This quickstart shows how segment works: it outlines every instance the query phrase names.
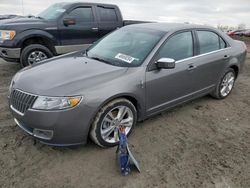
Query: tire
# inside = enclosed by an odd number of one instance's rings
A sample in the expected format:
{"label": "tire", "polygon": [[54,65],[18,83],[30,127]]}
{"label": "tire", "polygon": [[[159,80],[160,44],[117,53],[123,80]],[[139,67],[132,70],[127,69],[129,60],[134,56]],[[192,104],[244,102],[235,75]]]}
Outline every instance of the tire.
{"label": "tire", "polygon": [[[95,143],[101,147],[112,147],[118,144],[119,140],[115,139],[115,134],[117,135],[118,134],[117,129],[118,128],[120,123],[115,121],[118,117],[119,112],[122,112],[122,109],[126,109],[128,112],[124,113],[124,117],[123,120],[128,120],[130,117],[129,125],[130,123],[131,125],[132,126],[126,128],[126,133],[128,137],[130,133],[131,133],[137,121],[137,111],[134,105],[128,100],[124,98],[119,98],[121,99],[116,99],[110,102],[101,108],[97,114],[92,124],[90,132],[90,137]],[[113,128],[111,127],[116,127],[114,130],[106,140],[104,137],[104,132],[107,130]],[[109,113],[114,117],[113,121],[109,119],[111,119]],[[131,119],[130,116],[133,116],[133,119]],[[107,118],[110,122],[106,121]]]}
{"label": "tire", "polygon": [[[30,65],[34,63],[36,63],[42,60],[44,60],[53,57],[53,53],[46,47],[42,45],[38,44],[32,44],[27,46],[22,50],[20,59],[21,67],[25,67]],[[37,59],[32,62],[32,63],[29,61],[29,57],[31,57],[30,59]],[[31,54],[34,53],[34,55]],[[41,54],[43,55],[40,55]],[[40,57],[42,58],[39,58]]]}
{"label": "tire", "polygon": [[[224,99],[228,97],[231,93],[231,92],[233,89],[235,82],[236,78],[236,74],[234,70],[232,68],[228,68],[224,73],[223,75],[218,82],[215,89],[213,93],[211,93],[211,96],[217,99]],[[226,79],[226,75],[227,76],[229,75],[233,76],[233,80],[229,88],[229,84],[228,87],[228,92],[222,92],[223,86],[223,85],[227,85],[224,83]]]}

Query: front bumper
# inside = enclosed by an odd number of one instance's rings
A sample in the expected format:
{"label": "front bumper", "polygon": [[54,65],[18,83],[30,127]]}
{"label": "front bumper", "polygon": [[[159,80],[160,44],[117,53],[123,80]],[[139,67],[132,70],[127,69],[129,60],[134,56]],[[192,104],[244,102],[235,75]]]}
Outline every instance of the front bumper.
{"label": "front bumper", "polygon": [[[89,108],[83,104],[79,104],[78,106],[72,109],[59,111],[41,111],[29,109],[23,114],[18,113],[17,111],[10,107],[12,113],[15,121],[18,126],[27,133],[43,143],[50,145],[57,146],[67,146],[85,144],[87,143],[88,135],[92,117],[94,113],[93,109]],[[52,134],[38,134],[37,130],[41,132],[48,133]]]}
{"label": "front bumper", "polygon": [[2,57],[3,59],[10,60],[14,60],[12,61],[19,59],[20,57],[21,52],[21,48],[12,48],[0,47],[0,57]]}

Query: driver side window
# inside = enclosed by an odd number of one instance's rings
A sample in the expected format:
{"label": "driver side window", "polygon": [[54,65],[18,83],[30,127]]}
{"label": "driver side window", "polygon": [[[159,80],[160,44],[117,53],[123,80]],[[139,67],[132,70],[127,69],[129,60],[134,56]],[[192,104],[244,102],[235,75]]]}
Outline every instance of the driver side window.
{"label": "driver side window", "polygon": [[94,21],[94,17],[93,15],[92,8],[90,7],[79,7],[81,8],[77,8],[71,11],[69,14],[70,17],[74,17],[75,18],[77,23],[82,22],[92,22]]}
{"label": "driver side window", "polygon": [[161,48],[158,57],[158,59],[163,58],[171,58],[175,60],[176,61],[188,58],[193,56],[193,40],[192,33],[190,32],[183,32],[173,36],[169,39],[167,41]]}

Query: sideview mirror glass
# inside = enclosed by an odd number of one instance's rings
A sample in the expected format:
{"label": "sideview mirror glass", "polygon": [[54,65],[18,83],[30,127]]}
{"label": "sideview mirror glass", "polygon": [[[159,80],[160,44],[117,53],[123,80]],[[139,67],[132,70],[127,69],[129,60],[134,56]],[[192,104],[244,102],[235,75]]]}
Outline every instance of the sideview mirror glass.
{"label": "sideview mirror glass", "polygon": [[63,23],[65,26],[74,25],[76,24],[76,22],[75,18],[64,18],[63,21]]}
{"label": "sideview mirror glass", "polygon": [[175,67],[175,60],[170,58],[163,58],[159,59],[156,63],[157,67],[161,69],[174,69]]}

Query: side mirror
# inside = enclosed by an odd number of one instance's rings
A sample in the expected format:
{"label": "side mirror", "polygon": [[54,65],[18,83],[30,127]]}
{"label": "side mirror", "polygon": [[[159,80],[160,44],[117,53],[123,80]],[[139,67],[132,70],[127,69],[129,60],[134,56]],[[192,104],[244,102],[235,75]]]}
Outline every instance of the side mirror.
{"label": "side mirror", "polygon": [[156,64],[157,68],[162,69],[174,69],[175,67],[175,60],[170,58],[162,58],[160,59],[156,62]]}
{"label": "side mirror", "polygon": [[63,23],[65,26],[74,25],[76,24],[76,22],[75,18],[64,18],[63,21]]}

